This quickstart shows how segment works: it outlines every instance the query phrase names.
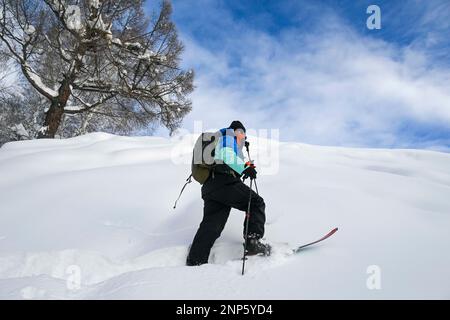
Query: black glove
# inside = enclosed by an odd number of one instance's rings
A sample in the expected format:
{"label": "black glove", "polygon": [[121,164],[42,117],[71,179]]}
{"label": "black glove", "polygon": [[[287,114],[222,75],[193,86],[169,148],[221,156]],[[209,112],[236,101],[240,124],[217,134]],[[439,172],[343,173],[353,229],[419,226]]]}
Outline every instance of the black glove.
{"label": "black glove", "polygon": [[248,178],[253,179],[251,180],[256,179],[256,177],[257,171],[256,171],[254,166],[249,166],[242,172],[243,176],[243,180],[244,180]]}

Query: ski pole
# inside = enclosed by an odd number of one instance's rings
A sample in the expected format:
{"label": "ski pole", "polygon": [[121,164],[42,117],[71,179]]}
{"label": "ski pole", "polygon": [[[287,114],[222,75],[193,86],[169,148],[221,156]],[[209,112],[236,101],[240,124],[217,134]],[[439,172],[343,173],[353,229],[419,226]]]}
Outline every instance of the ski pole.
{"label": "ski pole", "polygon": [[256,180],[254,181],[255,185],[256,192],[259,196],[258,188],[256,182]]}
{"label": "ski pole", "polygon": [[248,205],[246,216],[245,236],[244,239],[245,239],[244,246],[243,260],[242,269],[242,275],[244,275],[245,265],[246,257],[246,253],[248,233],[248,228],[250,216],[251,197],[252,195],[252,184],[254,179],[251,178],[250,181],[250,191]]}
{"label": "ski pole", "polygon": [[[249,160],[249,161],[253,163],[253,159],[252,161],[249,150],[249,142],[247,141],[245,141],[245,145],[247,152]],[[256,192],[259,196],[259,193],[257,185],[256,180],[254,181],[255,185]]]}
{"label": "ski pole", "polygon": [[180,198],[187,184],[191,183],[192,173],[186,180],[186,182],[182,188],[180,193],[174,204],[173,209],[175,209],[178,201]]}

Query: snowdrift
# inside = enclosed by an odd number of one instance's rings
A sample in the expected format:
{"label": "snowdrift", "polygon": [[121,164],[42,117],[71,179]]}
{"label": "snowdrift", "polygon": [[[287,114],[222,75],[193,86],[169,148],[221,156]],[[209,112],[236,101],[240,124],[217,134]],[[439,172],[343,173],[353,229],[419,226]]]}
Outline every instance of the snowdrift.
{"label": "snowdrift", "polygon": [[[169,139],[154,137],[122,137],[100,132],[64,140],[39,140],[8,143],[0,148],[0,299],[335,299],[450,298],[450,154],[421,150],[360,149],[315,146],[290,142],[276,143],[279,162],[275,171],[261,168],[258,178],[259,191],[266,203],[267,216],[266,239],[275,245],[275,253],[270,258],[251,257],[246,266],[246,276],[240,276],[242,247],[241,242],[243,213],[233,209],[226,228],[212,250],[209,264],[198,267],[184,267],[187,250],[202,217],[201,186],[194,182],[187,187],[175,211],[171,208],[189,172],[192,146],[197,136],[191,135]],[[286,256],[285,248],[315,240],[333,227],[339,227],[339,232],[331,238],[297,255]],[[267,141],[250,136],[252,156],[258,159]],[[379,270],[379,289],[370,289],[371,265]]]}

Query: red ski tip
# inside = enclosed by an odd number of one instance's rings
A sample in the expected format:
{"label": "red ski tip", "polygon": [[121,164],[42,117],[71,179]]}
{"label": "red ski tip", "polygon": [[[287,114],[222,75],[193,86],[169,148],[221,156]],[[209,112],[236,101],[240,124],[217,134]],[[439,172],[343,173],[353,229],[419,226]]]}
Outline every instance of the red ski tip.
{"label": "red ski tip", "polygon": [[335,228],[329,232],[330,233],[326,236],[331,236],[332,235],[339,230],[338,229],[337,227]]}
{"label": "red ski tip", "polygon": [[298,252],[302,249],[311,245],[315,244],[324,240],[330,237],[336,232],[338,231],[338,228],[334,228],[327,234],[318,240],[315,241],[301,246],[294,250],[294,252]]}

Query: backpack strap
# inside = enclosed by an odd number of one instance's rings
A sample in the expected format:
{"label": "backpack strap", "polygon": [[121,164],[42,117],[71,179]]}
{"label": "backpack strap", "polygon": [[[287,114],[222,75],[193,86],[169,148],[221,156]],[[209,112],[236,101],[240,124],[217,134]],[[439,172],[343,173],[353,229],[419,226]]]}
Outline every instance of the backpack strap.
{"label": "backpack strap", "polygon": [[225,148],[226,146],[227,139],[233,139],[233,150],[237,156],[238,153],[237,146],[237,139],[235,135],[231,136],[227,135],[227,130],[231,130],[228,128],[224,128],[220,130],[220,131],[222,135],[222,148]]}
{"label": "backpack strap", "polygon": [[178,197],[175,202],[173,209],[177,208],[176,207],[176,205],[182,194],[187,184],[191,183],[192,182],[191,178],[192,180],[192,174],[190,174],[188,178],[187,177],[186,182],[182,188],[180,193]]}

